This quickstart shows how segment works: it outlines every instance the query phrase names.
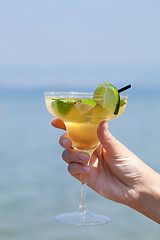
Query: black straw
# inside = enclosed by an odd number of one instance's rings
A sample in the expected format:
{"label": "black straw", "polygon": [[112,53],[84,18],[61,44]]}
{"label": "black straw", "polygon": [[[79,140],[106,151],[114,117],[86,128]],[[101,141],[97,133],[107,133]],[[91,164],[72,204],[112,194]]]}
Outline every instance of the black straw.
{"label": "black straw", "polygon": [[131,84],[128,85],[118,90],[119,94],[120,93],[130,88],[131,88]]}

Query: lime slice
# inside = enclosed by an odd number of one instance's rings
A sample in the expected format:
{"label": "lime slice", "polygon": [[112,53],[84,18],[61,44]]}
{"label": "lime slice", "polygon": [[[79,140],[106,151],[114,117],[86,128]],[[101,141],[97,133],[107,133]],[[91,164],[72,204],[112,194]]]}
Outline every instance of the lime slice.
{"label": "lime slice", "polygon": [[51,104],[51,105],[53,108],[56,104],[57,105],[58,111],[61,115],[66,115],[78,100],[62,99],[53,99],[53,100]]}
{"label": "lime slice", "polygon": [[94,99],[86,99],[88,98],[84,99],[76,103],[75,106],[82,114],[86,114],[88,112],[93,108],[94,108],[94,107],[96,104],[96,100]]}
{"label": "lime slice", "polygon": [[120,104],[120,98],[119,93],[116,87],[109,83],[104,83],[97,87],[97,88],[94,93],[94,97],[98,102],[104,108],[111,113],[117,115],[119,110]]}

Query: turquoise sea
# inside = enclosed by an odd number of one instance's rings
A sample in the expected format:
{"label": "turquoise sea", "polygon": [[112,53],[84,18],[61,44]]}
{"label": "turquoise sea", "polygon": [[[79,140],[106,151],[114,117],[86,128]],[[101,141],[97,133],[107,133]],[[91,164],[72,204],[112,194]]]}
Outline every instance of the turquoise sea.
{"label": "turquoise sea", "polygon": [[[0,240],[86,240],[90,239],[95,240],[103,239],[107,240],[160,240],[160,230],[159,225],[137,212],[121,204],[115,203],[103,198],[91,190],[87,188],[87,202],[89,210],[109,216],[112,221],[106,225],[87,227],[81,227],[66,225],[55,222],[54,217],[57,214],[76,210],[79,204],[80,192],[80,183],[71,177],[67,171],[67,166],[61,158],[62,148],[58,145],[59,138],[63,131],[53,128],[50,123],[52,117],[47,111],[44,103],[43,90],[11,90],[3,89],[0,93]],[[160,95],[158,91],[137,91],[136,89],[129,91],[129,99],[125,114],[109,123],[111,133],[154,169],[160,173],[160,159],[159,155],[160,141],[160,127],[159,123],[160,115]]]}

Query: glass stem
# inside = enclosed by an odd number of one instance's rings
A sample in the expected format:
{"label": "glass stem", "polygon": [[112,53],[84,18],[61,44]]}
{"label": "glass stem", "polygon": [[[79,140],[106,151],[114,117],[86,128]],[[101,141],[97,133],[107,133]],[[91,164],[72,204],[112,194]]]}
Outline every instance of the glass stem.
{"label": "glass stem", "polygon": [[[86,202],[86,192],[87,174],[82,174],[81,176],[83,180],[82,179],[81,186],[81,194],[80,201],[79,210],[82,211],[87,211]],[[88,151],[88,153],[90,154],[90,158],[94,150],[91,151]],[[88,160],[88,164],[89,166],[89,162]]]}
{"label": "glass stem", "polygon": [[81,196],[80,201],[79,210],[84,210],[82,211],[87,210],[86,205],[86,183],[81,183]]}

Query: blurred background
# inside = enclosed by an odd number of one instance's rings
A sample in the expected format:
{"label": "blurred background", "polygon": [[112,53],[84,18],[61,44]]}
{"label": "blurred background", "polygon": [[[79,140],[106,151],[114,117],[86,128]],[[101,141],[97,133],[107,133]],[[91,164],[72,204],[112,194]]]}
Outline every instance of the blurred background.
{"label": "blurred background", "polygon": [[126,240],[145,239],[160,239],[160,232],[157,224],[131,209],[103,198],[91,190],[87,188],[87,198],[89,210],[107,215],[113,220],[107,225],[91,227],[78,227],[59,224],[54,221],[54,215],[61,213],[76,210],[79,204],[80,192],[80,183],[71,177],[66,170],[67,166],[61,159],[62,148],[58,144],[59,138],[63,131],[55,129],[50,124],[52,117],[46,109],[43,95],[43,91],[94,91],[99,84],[109,82],[119,88],[131,83],[132,89],[127,92],[129,96],[128,105],[124,114],[118,119],[113,120],[109,125],[111,133],[134,152],[145,162],[160,173],[159,151],[160,135],[159,121],[160,113],[160,33],[159,29],[160,21],[160,2],[156,0],[143,0],[139,1],[115,0],[111,1],[105,0],[83,0],[79,1],[67,0],[52,1],[48,0],[17,0],[13,1],[7,0],[0,0],[0,142],[0,239],[7,240],[43,240],[94,239]]}

